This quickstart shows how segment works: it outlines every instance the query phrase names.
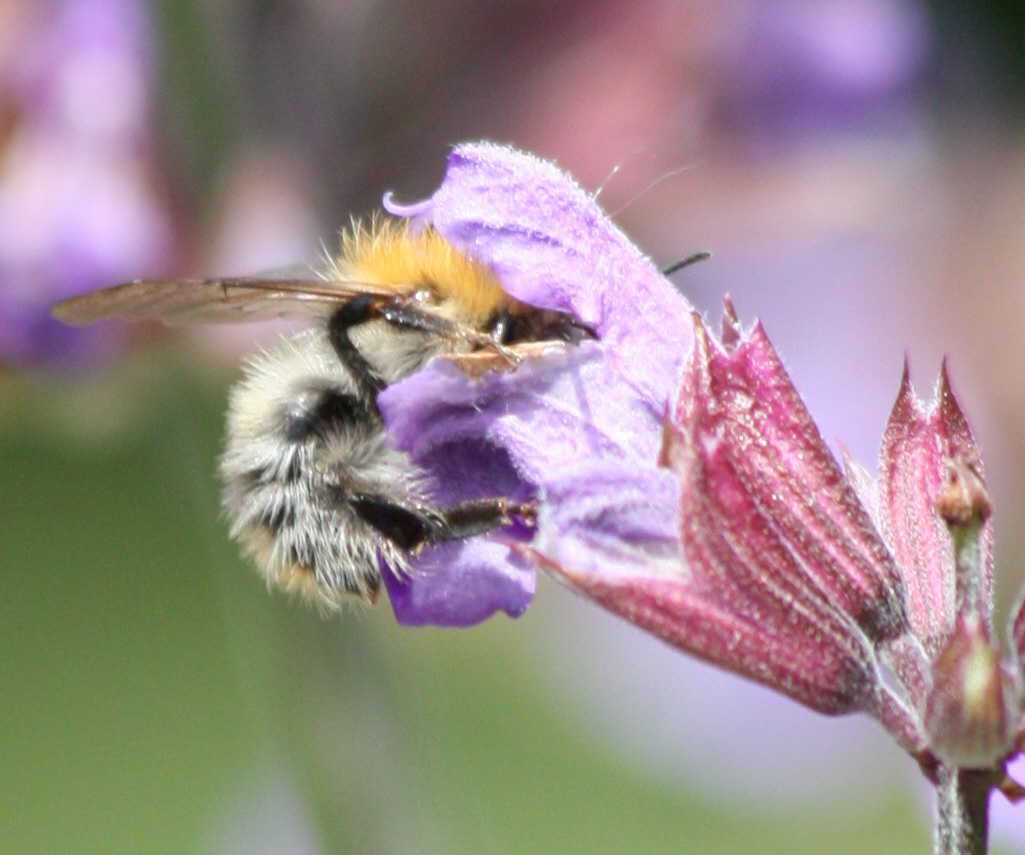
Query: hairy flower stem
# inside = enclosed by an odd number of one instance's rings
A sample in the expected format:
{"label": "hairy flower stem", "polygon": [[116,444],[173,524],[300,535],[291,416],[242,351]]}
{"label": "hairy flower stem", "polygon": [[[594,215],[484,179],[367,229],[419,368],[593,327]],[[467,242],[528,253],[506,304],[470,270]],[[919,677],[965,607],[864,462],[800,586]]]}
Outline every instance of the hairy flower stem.
{"label": "hairy flower stem", "polygon": [[934,845],[934,855],[985,855],[987,849],[989,796],[993,786],[993,774],[989,771],[963,770],[940,767],[938,772],[936,822]]}
{"label": "hairy flower stem", "polygon": [[948,526],[955,547],[957,613],[963,617],[987,612],[983,581],[986,577],[983,538],[983,526],[992,513],[992,505],[980,475],[967,461],[959,459],[953,462],[950,480],[937,501],[937,510]]}
{"label": "hairy flower stem", "polygon": [[951,524],[950,529],[954,542],[957,579],[957,601],[959,614],[966,615],[979,612],[983,598],[980,589],[983,577],[983,551],[980,543],[981,527],[981,520],[975,519],[968,524],[961,526]]}

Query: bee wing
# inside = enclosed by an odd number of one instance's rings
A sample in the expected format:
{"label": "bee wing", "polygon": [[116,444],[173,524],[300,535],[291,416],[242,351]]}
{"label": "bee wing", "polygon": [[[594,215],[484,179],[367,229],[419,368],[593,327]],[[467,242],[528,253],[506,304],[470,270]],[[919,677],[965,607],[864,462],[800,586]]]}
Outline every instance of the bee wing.
{"label": "bee wing", "polygon": [[319,316],[332,306],[360,295],[394,296],[394,290],[383,286],[351,281],[304,278],[276,279],[257,276],[207,279],[153,279],[128,282],[62,300],[53,307],[53,316],[71,326],[84,326],[102,320],[117,318],[126,320],[157,319],[169,324],[242,322],[287,316]]}

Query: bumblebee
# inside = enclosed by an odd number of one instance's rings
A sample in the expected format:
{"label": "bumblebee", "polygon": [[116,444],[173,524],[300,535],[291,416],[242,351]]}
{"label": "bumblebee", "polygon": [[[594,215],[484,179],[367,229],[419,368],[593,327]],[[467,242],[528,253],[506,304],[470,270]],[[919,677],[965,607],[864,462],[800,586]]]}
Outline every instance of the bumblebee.
{"label": "bumblebee", "polygon": [[374,603],[381,585],[382,562],[401,577],[419,551],[434,544],[473,537],[520,521],[532,524],[533,506],[497,496],[441,506],[431,499],[436,485],[406,454],[391,445],[376,400],[379,392],[440,356],[460,363],[467,372],[514,369],[524,355],[556,343],[575,343],[594,334],[569,314],[533,308],[508,296],[493,273],[428,228],[414,232],[405,222],[375,221],[343,232],[341,252],[315,277],[138,280],[63,300],[53,308],[56,318],[81,326],[105,319],[157,318],[169,324],[246,321],[296,315],[311,319],[311,326],[247,360],[243,377],[229,394],[225,450],[220,460],[224,508],[232,534],[271,584],[333,610],[352,596]]}

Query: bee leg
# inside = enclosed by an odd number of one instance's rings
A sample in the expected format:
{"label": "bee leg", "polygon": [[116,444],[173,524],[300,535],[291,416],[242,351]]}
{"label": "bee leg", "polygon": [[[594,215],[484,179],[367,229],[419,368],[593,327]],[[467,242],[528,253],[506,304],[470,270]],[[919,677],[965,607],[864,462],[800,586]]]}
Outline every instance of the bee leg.
{"label": "bee leg", "polygon": [[358,493],[349,495],[346,499],[351,507],[361,519],[401,549],[411,552],[416,551],[432,538],[433,532],[443,524],[441,518],[424,510],[381,495]]}
{"label": "bee leg", "polygon": [[494,351],[512,365],[520,363],[520,357],[487,334],[458,324],[417,308],[405,299],[388,299],[367,295],[351,298],[330,315],[327,326],[328,338],[338,358],[349,370],[360,390],[368,400],[373,401],[386,385],[350,338],[349,330],[371,320],[383,320],[397,327],[421,332],[454,341],[462,340]]}
{"label": "bee leg", "polygon": [[328,321],[327,330],[329,340],[339,359],[349,370],[359,389],[369,401],[375,401],[378,393],[383,390],[385,384],[349,337],[349,329],[379,317],[380,298],[364,295],[355,297],[346,302],[333,312]]}
{"label": "bee leg", "polygon": [[437,511],[444,521],[442,526],[433,533],[432,542],[442,542],[448,540],[458,540],[489,532],[495,529],[513,524],[518,518],[532,526],[536,518],[536,508],[530,503],[512,502],[505,498],[490,498],[465,501],[441,508]]}
{"label": "bee leg", "polygon": [[406,300],[392,300],[380,305],[378,309],[378,316],[397,327],[418,331],[453,341],[464,341],[476,346],[488,349],[500,355],[512,365],[520,364],[520,358],[515,352],[506,347],[490,333],[479,331],[471,327],[459,324],[418,308]]}
{"label": "bee leg", "polygon": [[528,503],[515,503],[503,498],[471,500],[436,509],[407,504],[385,496],[359,493],[348,496],[349,504],[360,518],[400,548],[413,553],[419,552],[425,545],[469,538],[514,523],[517,518],[533,524],[536,509]]}

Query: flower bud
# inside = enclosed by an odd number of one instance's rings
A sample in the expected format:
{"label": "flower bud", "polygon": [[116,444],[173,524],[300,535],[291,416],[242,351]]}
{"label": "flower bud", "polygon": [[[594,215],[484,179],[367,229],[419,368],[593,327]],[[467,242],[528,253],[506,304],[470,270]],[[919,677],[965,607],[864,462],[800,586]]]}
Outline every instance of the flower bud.
{"label": "flower bud", "polygon": [[925,725],[931,750],[950,768],[991,768],[1008,755],[1012,737],[1013,714],[1009,707],[1014,695],[1010,677],[1003,668],[987,634],[977,619],[962,620],[933,664],[933,684],[926,700]]}

